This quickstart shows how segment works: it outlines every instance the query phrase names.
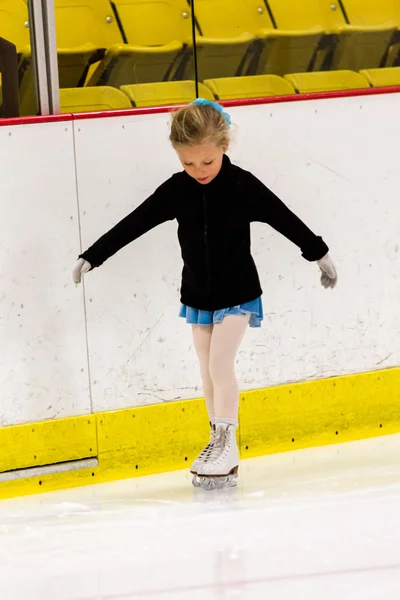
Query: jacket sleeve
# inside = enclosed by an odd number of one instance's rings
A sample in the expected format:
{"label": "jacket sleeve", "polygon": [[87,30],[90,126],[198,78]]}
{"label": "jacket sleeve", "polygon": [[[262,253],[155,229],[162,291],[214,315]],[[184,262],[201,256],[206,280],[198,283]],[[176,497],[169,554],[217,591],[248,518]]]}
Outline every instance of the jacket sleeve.
{"label": "jacket sleeve", "polygon": [[315,261],[320,259],[326,255],[329,251],[328,247],[321,237],[317,236],[270,190],[259,180],[252,174],[248,172],[249,180],[245,182],[247,187],[246,194],[249,199],[248,204],[249,216],[250,222],[258,221],[268,224],[300,248],[302,252],[302,256],[309,261]]}
{"label": "jacket sleeve", "polygon": [[109,231],[97,240],[89,249],[79,256],[89,262],[93,268],[98,267],[121,249],[147,232],[158,225],[169,220],[173,220],[176,216],[175,201],[176,192],[175,194],[174,176],[164,183],[146,200],[131,213],[122,220]]}

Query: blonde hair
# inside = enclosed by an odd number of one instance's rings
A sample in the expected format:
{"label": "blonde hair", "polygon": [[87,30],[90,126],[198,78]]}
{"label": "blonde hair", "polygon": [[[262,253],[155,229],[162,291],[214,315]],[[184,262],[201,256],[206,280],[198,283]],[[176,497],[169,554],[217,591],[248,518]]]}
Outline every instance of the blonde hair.
{"label": "blonde hair", "polygon": [[174,148],[187,145],[192,146],[196,145],[205,140],[214,142],[219,147],[228,148],[230,140],[229,132],[229,128],[224,116],[210,105],[190,104],[172,113],[170,140]]}

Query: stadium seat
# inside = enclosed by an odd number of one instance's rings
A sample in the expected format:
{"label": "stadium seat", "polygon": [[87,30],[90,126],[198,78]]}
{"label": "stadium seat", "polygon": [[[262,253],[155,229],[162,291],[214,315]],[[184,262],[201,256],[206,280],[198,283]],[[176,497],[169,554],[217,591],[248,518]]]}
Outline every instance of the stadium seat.
{"label": "stadium seat", "polygon": [[371,86],[376,87],[381,87],[400,86],[400,67],[392,67],[390,68],[386,68],[365,70],[361,70],[360,73],[367,79]]}
{"label": "stadium seat", "polygon": [[[122,83],[129,83],[153,81],[161,81],[168,77],[169,69],[183,49],[183,43],[168,36],[168,32],[157,42],[157,33],[164,28],[156,25],[162,23],[167,31],[168,2],[162,3],[153,1],[116,2],[129,8],[134,2],[137,9],[136,13],[131,15],[134,23],[133,33],[125,27],[121,32],[119,25],[120,17],[112,8],[108,0],[55,0],[57,27],[57,40],[60,70],[60,87],[72,87],[81,84],[119,87]],[[183,20],[182,14],[175,13],[176,21]],[[81,75],[77,83],[75,78],[81,67]],[[132,40],[126,36],[131,33]],[[151,3],[152,11],[148,11]]]}
{"label": "stadium seat", "polygon": [[[196,0],[196,18],[202,35],[209,36],[224,36],[224,38],[232,38],[240,34],[252,34],[257,41],[250,47],[240,70],[241,74],[272,73],[282,75],[288,70],[307,69],[312,59],[315,49],[321,39],[323,32],[322,28],[314,27],[309,31],[296,31],[296,27],[291,31],[277,31],[274,26],[264,0]],[[205,78],[200,68],[200,79]]]}
{"label": "stadium seat", "polygon": [[166,0],[162,2],[158,0],[115,0],[113,4],[116,16],[120,25],[125,45],[113,46],[107,53],[104,61],[90,80],[91,85],[98,83],[117,86],[124,84],[160,81],[168,79],[172,76],[173,70],[182,59],[185,40],[191,36],[191,26],[189,10],[185,0]]}
{"label": "stadium seat", "polygon": [[243,33],[254,33],[262,29],[273,29],[273,24],[270,17],[263,0],[195,0],[195,6],[196,18],[201,34],[213,37],[234,38]]}
{"label": "stadium seat", "polygon": [[256,42],[256,32],[263,28],[273,28],[272,23],[265,6],[263,0],[195,0],[195,14],[198,33],[196,37],[197,45],[198,72],[200,80],[239,75],[246,72],[256,57],[258,50]]}
{"label": "stadium seat", "polygon": [[21,116],[31,115],[36,113],[36,108],[34,82],[32,70],[30,67],[31,60],[30,55],[30,34],[28,24],[29,22],[27,4],[22,0],[0,0],[0,36],[13,43],[16,47],[19,61],[20,97],[20,112]]}
{"label": "stadium seat", "polygon": [[320,45],[323,35],[323,30],[315,27],[305,32],[291,30],[287,31],[276,30],[272,33],[259,32],[260,38],[263,44],[263,48],[258,62],[257,73],[268,73],[283,76],[287,71],[296,70],[302,70],[306,71],[312,69],[318,49]]}
{"label": "stadium seat", "polygon": [[[195,89],[195,81],[177,81],[175,82],[166,82],[143,84],[121,86],[121,90],[130,100],[133,107],[163,106],[188,103],[194,100],[196,96]],[[213,94],[206,86],[199,83],[199,96],[209,100],[214,100]]]}
{"label": "stadium seat", "polygon": [[263,52],[259,63],[258,72],[269,73],[274,73],[278,75],[283,75],[288,72],[312,70],[321,63],[328,51],[327,45],[322,53],[322,43],[326,30],[324,19],[322,18],[318,0],[315,3],[314,14],[310,14],[310,8],[307,0],[272,0],[272,2],[265,1],[276,29],[273,37],[267,34]]}
{"label": "stadium seat", "polygon": [[[56,34],[58,53],[59,76],[60,86],[69,88],[83,85],[90,65],[101,59],[104,54],[106,48],[113,44],[122,43],[122,38],[111,7],[108,0],[55,0]],[[34,84],[30,46],[29,30],[26,26],[28,19],[27,4],[22,0],[0,0],[0,35],[8,38],[16,44],[20,57],[20,113],[24,116],[35,112]]]}
{"label": "stadium seat", "polygon": [[363,68],[377,68],[382,65],[385,61],[390,48],[395,27],[386,25],[371,27],[370,28],[357,26],[347,25],[338,32],[338,44],[333,59],[331,67],[337,70],[342,69],[359,70]]}
{"label": "stadium seat", "polygon": [[[90,67],[102,59],[108,47],[117,44],[122,44],[123,40],[110,4],[107,0],[55,0],[56,38],[58,59],[59,81],[61,88],[73,88],[85,85]],[[21,81],[21,115],[31,114],[33,101],[33,80],[30,50],[23,53],[20,70],[24,75],[24,81]]]}
{"label": "stadium seat", "polygon": [[107,49],[114,45],[123,44],[123,39],[110,4],[107,0],[55,0],[56,36],[58,56],[60,88],[68,88],[82,86],[85,82],[91,65],[98,63],[104,56]]}
{"label": "stadium seat", "polygon": [[58,48],[73,48],[86,47],[90,44],[95,49],[101,48],[105,49],[114,44],[122,43],[123,39],[111,6],[108,0],[55,0],[56,35]]}
{"label": "stadium seat", "polygon": [[225,78],[205,80],[204,83],[212,92],[216,100],[227,100],[268,97],[282,95],[291,95],[295,93],[293,88],[287,80],[275,75],[260,75],[258,76],[245,76],[233,78]]}
{"label": "stadium seat", "polygon": [[342,0],[342,4],[348,20],[350,24],[367,25],[375,25],[394,24],[400,25],[400,3],[396,0]]}
{"label": "stadium seat", "polygon": [[352,90],[357,89],[370,88],[369,84],[365,77],[356,72],[345,70],[333,71],[289,74],[285,75],[285,79],[293,86],[297,93],[310,93],[332,91]]}
{"label": "stadium seat", "polygon": [[85,88],[60,89],[60,103],[61,113],[92,112],[131,108],[131,104],[127,96],[117,89],[110,87],[83,87]]}
{"label": "stadium seat", "polygon": [[397,0],[342,0],[343,8],[350,24],[354,25],[375,26],[394,26],[396,31],[391,40],[390,47],[381,64],[376,66],[390,66],[398,61],[400,46],[400,2]]}
{"label": "stadium seat", "polygon": [[0,37],[1,37],[13,43],[16,47],[19,54],[20,54],[30,46],[30,36],[29,29],[26,25],[28,22],[28,13],[27,6],[23,0],[0,0]]}
{"label": "stadium seat", "polygon": [[[190,8],[186,0],[121,0],[115,0],[114,4],[127,46],[123,48],[114,48],[106,55],[105,62],[93,76],[90,84],[105,83],[117,86],[128,83],[141,83],[181,79],[194,79],[192,27]],[[205,76],[235,75],[241,67],[243,58],[254,39],[250,34],[246,33],[228,41],[224,36],[213,37],[197,34],[197,55],[199,71]]]}
{"label": "stadium seat", "polygon": [[104,58],[90,77],[87,85],[108,85],[118,87],[125,84],[165,81],[173,77],[173,69],[182,55],[183,47],[182,42],[174,41],[160,48],[148,46],[122,45],[114,46],[108,49]]}
{"label": "stadium seat", "polygon": [[278,29],[289,30],[306,31],[314,27],[318,27],[326,32],[338,27],[346,24],[346,20],[340,8],[339,3],[335,1],[317,0],[265,0],[275,25]]}
{"label": "stadium seat", "polygon": [[[248,33],[243,33],[234,38],[213,38],[202,36],[197,36],[197,52],[198,76],[201,81],[207,78],[240,75],[245,69],[252,56],[252,48],[254,41],[254,36]],[[194,77],[194,71],[186,69],[184,75]],[[191,68],[194,63],[187,63]]]}
{"label": "stadium seat", "polygon": [[362,68],[373,67],[379,67],[384,59],[390,44],[395,27],[393,23],[367,25],[363,22],[352,22],[347,24],[345,16],[338,2],[315,0],[266,0],[277,27],[284,30],[295,29],[305,32],[317,26],[323,29],[325,33],[315,57],[316,70],[323,66],[337,70],[358,70]]}

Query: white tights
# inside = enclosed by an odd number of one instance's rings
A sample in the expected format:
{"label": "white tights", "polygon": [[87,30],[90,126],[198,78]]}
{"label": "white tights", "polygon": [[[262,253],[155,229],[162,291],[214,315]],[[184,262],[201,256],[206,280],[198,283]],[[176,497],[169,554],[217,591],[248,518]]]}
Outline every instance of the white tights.
{"label": "white tights", "polygon": [[193,325],[193,332],[194,345],[199,359],[203,386],[203,391],[209,416],[219,419],[238,419],[239,391],[235,373],[235,357],[249,322],[250,315],[227,315],[222,322],[211,326]]}

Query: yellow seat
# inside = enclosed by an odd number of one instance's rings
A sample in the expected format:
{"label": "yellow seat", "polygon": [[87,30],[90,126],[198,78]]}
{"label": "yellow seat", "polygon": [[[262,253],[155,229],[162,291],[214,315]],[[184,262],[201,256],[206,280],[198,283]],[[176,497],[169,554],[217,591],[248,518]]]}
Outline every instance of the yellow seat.
{"label": "yellow seat", "polygon": [[370,65],[371,67],[390,66],[395,62],[399,55],[400,45],[400,2],[397,0],[343,0],[343,6],[350,24],[352,25],[365,26],[369,27],[374,26],[389,27],[394,26],[397,30],[395,35],[393,35],[390,41],[390,46],[380,64]]}
{"label": "yellow seat", "polygon": [[331,65],[332,69],[338,70],[342,69],[359,70],[363,68],[377,68],[385,61],[391,45],[391,41],[396,27],[386,25],[370,27],[347,25],[338,32],[339,40]]}
{"label": "yellow seat", "polygon": [[[71,88],[84,85],[91,66],[100,61],[110,46],[124,43],[111,7],[108,0],[55,0],[56,37],[58,60],[59,82],[61,88]],[[20,70],[24,73],[24,77],[29,83],[21,82],[21,115],[29,114],[32,110],[33,92],[31,61],[30,49],[23,53]]]}
{"label": "yellow seat", "polygon": [[113,85],[118,87],[123,84],[155,82],[166,80],[173,76],[173,72],[179,63],[183,53],[184,40],[191,37],[191,28],[190,15],[185,0],[115,0],[113,4],[122,29],[125,45],[113,46],[107,53],[104,61],[90,80],[90,84],[102,84]]}
{"label": "yellow seat", "polygon": [[289,74],[285,75],[285,79],[293,86],[297,93],[309,93],[361,89],[370,87],[367,79],[358,73],[347,70],[333,71]]}
{"label": "yellow seat", "polygon": [[268,73],[283,76],[287,71],[296,70],[311,70],[315,62],[317,53],[323,36],[323,30],[315,27],[305,32],[290,30],[277,30],[268,33],[264,32],[260,33],[263,46],[257,69],[257,73]]}
{"label": "yellow seat", "polygon": [[367,79],[371,86],[375,87],[379,87],[400,86],[400,67],[392,67],[390,68],[386,68],[365,70],[361,70],[360,73],[362,75]]}
{"label": "yellow seat", "polygon": [[246,98],[256,98],[286,95],[292,95],[296,92],[287,80],[275,75],[261,75],[257,76],[245,76],[233,78],[225,78],[205,80],[204,84],[210,89],[217,100],[230,100]]}
{"label": "yellow seat", "polygon": [[[36,113],[35,89],[30,57],[30,37],[28,11],[26,3],[22,0],[0,0],[0,37],[12,42],[16,47],[19,59],[20,101],[20,112],[21,116],[31,115]],[[28,57],[28,62],[22,57]]]}
{"label": "yellow seat", "polygon": [[[107,54],[105,65],[94,74],[91,83],[106,83],[119,86],[124,83],[135,83],[163,81],[174,79],[194,79],[192,25],[190,8],[186,0],[115,0],[114,4],[124,33],[125,41],[129,44],[125,49],[119,48]],[[228,40],[222,36],[197,35],[197,56],[200,79],[209,76],[217,76],[221,74],[234,75],[240,68],[244,57],[254,39],[252,35],[245,33],[237,35],[235,39]],[[123,64],[116,66],[118,53],[123,55]]]}
{"label": "yellow seat", "polygon": [[0,37],[1,37],[13,43],[16,47],[19,54],[21,54],[26,48],[30,46],[30,37],[28,23],[28,13],[27,6],[23,0],[0,0]]}
{"label": "yellow seat", "polygon": [[282,75],[289,70],[307,70],[312,62],[314,54],[323,34],[322,28],[314,25],[310,26],[305,30],[300,31],[293,26],[276,29],[266,5],[263,0],[196,0],[196,18],[203,35],[215,35],[220,30],[224,36],[231,36],[236,35],[240,32],[247,32],[255,36],[256,42],[253,47],[253,52],[257,58],[250,57],[247,65],[242,70],[243,74],[268,73]]}
{"label": "yellow seat", "polygon": [[[83,84],[90,65],[101,58],[106,48],[112,44],[121,43],[122,38],[115,20],[108,0],[55,0],[56,34],[58,53],[59,77],[61,87],[73,87]],[[0,0],[0,35],[11,41],[15,44],[20,55],[20,112],[22,116],[31,114],[35,112],[34,80],[33,76],[29,33],[27,4],[22,0]]]}
{"label": "yellow seat", "polygon": [[104,58],[93,73],[88,82],[89,85],[108,85],[118,87],[124,84],[164,81],[173,76],[173,70],[182,52],[182,44],[176,40],[160,48],[154,47],[136,46],[128,44],[113,46],[107,51]]}
{"label": "yellow seat", "polygon": [[101,48],[105,49],[115,44],[122,43],[123,39],[110,4],[107,0],[55,0],[56,35],[57,47],[62,49],[71,48],[88,47],[89,43],[95,49]]}
{"label": "yellow seat", "polygon": [[61,113],[92,112],[131,108],[131,104],[127,96],[117,89],[110,87],[99,87],[92,88],[88,87],[68,89],[60,89],[60,105]]}
{"label": "yellow seat", "polygon": [[327,0],[266,0],[278,29],[296,29],[303,32],[310,31],[314,27],[320,27],[325,33],[315,57],[315,68],[319,70],[324,63],[334,70],[358,70],[368,65],[378,67],[386,55],[395,27],[393,23],[366,25],[362,22],[347,24],[345,16],[338,2]]}
{"label": "yellow seat", "polygon": [[265,27],[272,28],[272,24],[267,11],[262,1],[252,0],[196,0],[195,7],[196,21],[200,33],[197,37],[198,49],[198,71],[200,80],[225,77],[239,75],[248,71],[255,60],[259,50],[256,44],[256,32]]}
{"label": "yellow seat", "polygon": [[272,29],[273,25],[263,0],[195,0],[195,11],[199,29],[202,35],[217,38],[235,38],[243,33],[248,33],[253,34],[262,29]]}
{"label": "yellow seat", "polygon": [[395,23],[400,27],[400,3],[396,0],[342,0],[343,7],[346,13],[349,23],[361,25],[382,25]]}
{"label": "yellow seat", "polygon": [[141,46],[161,47],[173,41],[184,41],[191,36],[191,18],[188,3],[184,0],[113,0],[123,32],[126,43]]}
{"label": "yellow seat", "polygon": [[327,0],[265,0],[269,9],[275,25],[278,29],[289,30],[306,31],[314,27],[318,27],[322,29],[326,32],[330,32],[338,27],[346,24],[346,20],[341,10],[338,2]]}
{"label": "yellow seat", "polygon": [[[164,82],[121,86],[121,90],[130,100],[135,107],[162,106],[188,103],[194,100],[196,96],[195,81],[176,81],[174,82]],[[209,100],[214,100],[213,94],[206,86],[199,83],[199,96]]]}
{"label": "yellow seat", "polygon": [[[263,0],[196,0],[196,17],[201,33],[205,36],[221,36],[232,39],[239,34],[250,34],[254,36],[256,41],[250,49],[241,70],[242,74],[267,73],[284,74],[289,69],[306,70],[311,62],[316,48],[323,34],[323,30],[317,26],[305,31],[298,31],[293,26],[287,30],[276,30]],[[200,70],[200,78],[203,78]]]}
{"label": "yellow seat", "polygon": [[69,88],[84,85],[90,68],[101,60],[109,47],[123,43],[123,39],[110,4],[107,0],[55,0],[56,37],[58,58],[60,87]]}

